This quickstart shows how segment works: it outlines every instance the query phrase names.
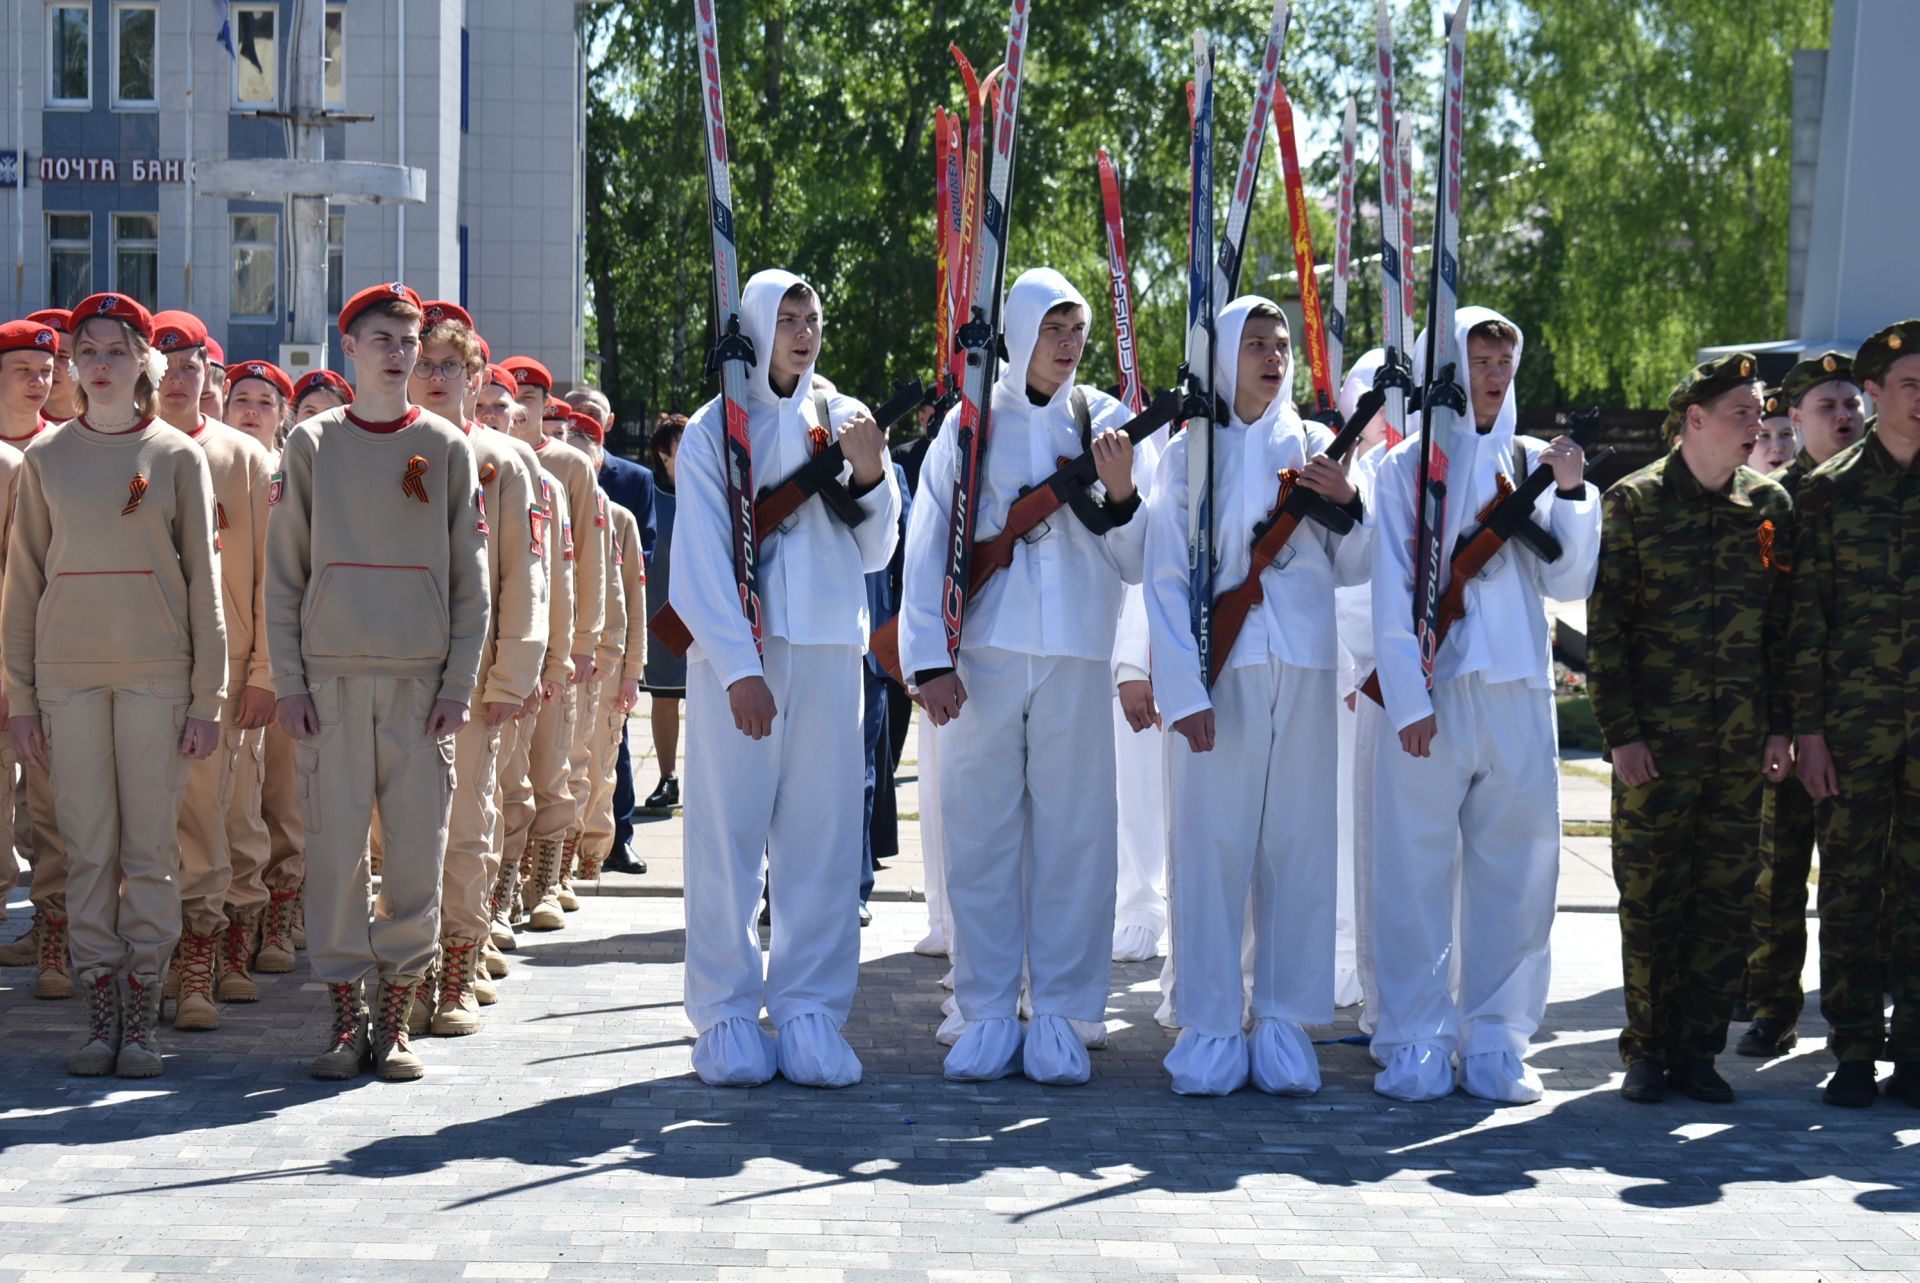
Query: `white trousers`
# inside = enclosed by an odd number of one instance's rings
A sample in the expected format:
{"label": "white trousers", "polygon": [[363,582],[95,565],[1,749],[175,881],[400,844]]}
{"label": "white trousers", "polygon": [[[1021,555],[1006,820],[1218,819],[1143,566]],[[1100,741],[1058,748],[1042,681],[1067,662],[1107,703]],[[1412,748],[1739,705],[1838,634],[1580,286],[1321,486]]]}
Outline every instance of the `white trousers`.
{"label": "white trousers", "polygon": [[1372,906],[1370,892],[1374,846],[1374,758],[1383,710],[1364,694],[1358,694],[1350,711],[1342,700],[1335,705],[1341,766],[1339,783],[1340,909],[1336,955],[1336,1006],[1362,1004],[1357,1021],[1362,1032],[1373,1033],[1379,990],[1374,971]]}
{"label": "white trousers", "polygon": [[1137,733],[1130,728],[1117,697],[1112,700],[1118,787],[1118,870],[1116,894],[1115,936],[1131,928],[1159,941],[1167,929],[1168,912],[1165,888],[1167,849],[1167,823],[1163,731],[1152,727]]}
{"label": "white trousers", "polygon": [[924,889],[929,925],[928,934],[916,947],[916,952],[937,955],[949,955],[955,930],[946,888],[946,860],[941,818],[939,773],[941,732],[922,714],[918,721],[918,791],[922,845]]}
{"label": "white trousers", "polygon": [[[763,647],[765,677],[777,709],[771,735],[755,742],[734,725],[729,699],[709,661],[692,662],[687,672],[684,835],[687,1015],[699,1033],[735,1017],[757,1021],[763,1006],[778,1026],[808,1012],[823,1015],[839,1027],[851,1009],[859,970],[858,893],[862,855],[864,750],[861,654],[854,646],[794,646],[770,637]],[[757,923],[762,890],[770,879],[773,929],[764,974]]]}
{"label": "white trousers", "polygon": [[1305,1025],[1330,1023],[1333,1009],[1334,935],[1337,883],[1333,671],[1296,668],[1271,657],[1266,663],[1228,670],[1212,688],[1217,733],[1213,752],[1195,755],[1181,735],[1168,734],[1172,921],[1178,969],[1173,980],[1173,1020],[1207,1037],[1234,1037],[1242,1031],[1242,939],[1250,917],[1253,932],[1252,1015]]}
{"label": "white trousers", "polygon": [[[1522,1056],[1544,1013],[1550,971],[1549,936],[1554,916],[1561,831],[1552,695],[1517,682],[1488,684],[1474,673],[1438,685],[1433,693],[1437,730],[1429,758],[1411,758],[1382,721],[1375,750],[1375,840],[1371,873],[1373,956],[1379,995],[1373,1058],[1386,1065],[1401,1048],[1419,1044],[1462,1057],[1499,1052]],[[1457,968],[1457,997],[1449,989]]]}
{"label": "white trousers", "polygon": [[1036,657],[985,647],[962,647],[957,667],[968,696],[960,716],[941,731],[940,766],[947,891],[957,934],[952,941],[957,1007],[966,1022],[1017,1017],[1024,964],[1034,1015],[1102,1022],[1108,993],[1117,860],[1117,814],[1110,664],[1104,661]]}

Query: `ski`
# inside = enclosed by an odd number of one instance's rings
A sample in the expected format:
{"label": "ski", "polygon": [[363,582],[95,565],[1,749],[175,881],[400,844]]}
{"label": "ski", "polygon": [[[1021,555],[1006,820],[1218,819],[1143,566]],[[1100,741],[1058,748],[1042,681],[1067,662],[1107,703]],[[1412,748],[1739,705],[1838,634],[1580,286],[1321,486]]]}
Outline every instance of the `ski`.
{"label": "ski", "polygon": [[1123,219],[1117,173],[1108,152],[1103,148],[1098,151],[1097,161],[1103,199],[1105,231],[1115,334],[1119,398],[1133,415],[1139,415],[1145,408],[1145,398],[1138,370],[1132,323],[1133,315],[1130,277],[1126,254]]}
{"label": "ski", "polygon": [[1334,385],[1311,238],[1303,176],[1299,165],[1294,118],[1290,101],[1283,84],[1277,84],[1273,109],[1278,129],[1285,192],[1290,219],[1302,311],[1305,347],[1315,399],[1314,417],[1324,421],[1337,418]]}
{"label": "ski", "polygon": [[972,276],[968,319],[955,334],[966,355],[956,430],[957,459],[949,522],[947,568],[941,596],[948,656],[957,656],[969,591],[979,477],[990,421],[990,395],[998,373],[998,338],[1001,327],[1010,194],[1019,98],[1023,78],[1029,0],[1012,0],[1004,71],[988,90],[983,116],[991,125],[991,161],[969,253]]}
{"label": "ski", "polygon": [[936,397],[942,394],[952,349],[953,305],[951,270],[951,255],[957,247],[958,147],[957,122],[950,120],[944,106],[936,106],[934,114],[934,132],[936,175],[936,355],[932,388]]}
{"label": "ski", "polygon": [[1334,386],[1338,388],[1343,381],[1354,206],[1357,113],[1355,102],[1350,99],[1344,111],[1339,195],[1338,199],[1332,304],[1327,327],[1327,348],[1329,367]]}
{"label": "ski", "polygon": [[1423,375],[1421,446],[1415,539],[1414,630],[1420,646],[1422,670],[1430,689],[1439,639],[1438,614],[1441,575],[1445,565],[1445,524],[1448,472],[1467,404],[1456,381],[1459,357],[1453,330],[1458,298],[1458,255],[1462,167],[1465,40],[1470,0],[1461,0],[1450,24],[1442,114],[1441,147],[1434,215],[1433,258],[1428,305],[1428,344]]}
{"label": "ski", "polygon": [[1212,462],[1214,398],[1214,319],[1216,300],[1217,283],[1213,249],[1213,52],[1205,30],[1195,34],[1194,110],[1191,142],[1189,292],[1183,382],[1203,410],[1186,422],[1189,517],[1188,544],[1191,623],[1197,646],[1200,672],[1209,683],[1212,669],[1212,616],[1215,563],[1212,500]]}
{"label": "ski", "polygon": [[1378,384],[1386,389],[1386,442],[1391,447],[1406,434],[1407,393],[1411,386],[1409,347],[1413,322],[1413,289],[1410,252],[1403,257],[1403,248],[1410,243],[1410,235],[1403,234],[1403,208],[1391,20],[1386,0],[1376,0],[1377,75],[1380,99],[1380,169],[1382,326],[1386,361]]}
{"label": "ski", "polygon": [[695,0],[710,201],[716,341],[708,360],[708,373],[720,372],[724,420],[723,470],[730,516],[733,568],[742,608],[758,649],[761,643],[761,606],[759,597],[751,449],[747,404],[746,369],[756,361],[752,346],[740,329],[738,260],[714,6],[712,0]]}
{"label": "ski", "polygon": [[1250,224],[1251,207],[1257,185],[1268,125],[1278,83],[1278,65],[1290,20],[1288,0],[1276,0],[1264,53],[1257,74],[1250,122],[1240,156],[1225,228],[1218,252],[1214,307],[1225,306],[1237,293]]}

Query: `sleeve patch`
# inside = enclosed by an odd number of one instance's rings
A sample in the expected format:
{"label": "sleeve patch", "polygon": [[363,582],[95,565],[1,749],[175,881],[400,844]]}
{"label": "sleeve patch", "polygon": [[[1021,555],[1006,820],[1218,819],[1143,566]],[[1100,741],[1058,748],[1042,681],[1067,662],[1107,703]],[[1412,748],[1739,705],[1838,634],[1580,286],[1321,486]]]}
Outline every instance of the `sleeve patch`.
{"label": "sleeve patch", "polygon": [[270,506],[279,504],[282,500],[284,493],[284,472],[275,472],[271,475],[268,500]]}

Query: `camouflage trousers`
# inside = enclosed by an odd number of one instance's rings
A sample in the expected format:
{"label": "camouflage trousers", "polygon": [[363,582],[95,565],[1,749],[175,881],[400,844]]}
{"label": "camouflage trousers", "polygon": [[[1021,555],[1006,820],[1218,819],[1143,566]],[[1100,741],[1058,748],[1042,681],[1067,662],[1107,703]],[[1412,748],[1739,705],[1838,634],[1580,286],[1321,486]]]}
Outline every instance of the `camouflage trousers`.
{"label": "camouflage trousers", "polygon": [[[1840,1061],[1871,1060],[1920,1061],[1920,894],[1899,891],[1920,886],[1920,754],[1907,752],[1876,760],[1835,756],[1842,794],[1822,804],[1818,820],[1821,873],[1819,890],[1821,1010],[1830,1027],[1829,1047]],[[1895,1001],[1891,1037],[1886,1036],[1882,999],[1889,991]]]}
{"label": "camouflage trousers", "polygon": [[1778,784],[1765,786],[1760,845],[1760,867],[1752,899],[1753,943],[1747,962],[1745,991],[1754,1017],[1796,1024],[1805,1004],[1801,978],[1808,944],[1807,924],[1808,888],[1815,837],[1815,804],[1796,777]]}
{"label": "camouflage trousers", "polygon": [[1626,1021],[1618,1044],[1625,1065],[1650,1058],[1668,1065],[1722,1051],[1751,936],[1749,900],[1757,871],[1762,777],[1754,765],[1657,779],[1630,789],[1616,775],[1613,786],[1613,864],[1620,900]]}

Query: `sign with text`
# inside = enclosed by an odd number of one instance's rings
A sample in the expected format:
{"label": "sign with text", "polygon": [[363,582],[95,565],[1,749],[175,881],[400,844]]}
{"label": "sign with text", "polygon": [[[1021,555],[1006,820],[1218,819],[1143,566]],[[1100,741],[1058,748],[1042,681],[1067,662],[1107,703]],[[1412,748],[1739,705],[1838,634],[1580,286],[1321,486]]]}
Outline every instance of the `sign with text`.
{"label": "sign with text", "polygon": [[178,158],[167,159],[135,158],[125,161],[109,157],[77,157],[42,155],[37,163],[40,182],[78,182],[101,183],[125,182],[142,183],[180,183],[185,181],[186,162]]}

